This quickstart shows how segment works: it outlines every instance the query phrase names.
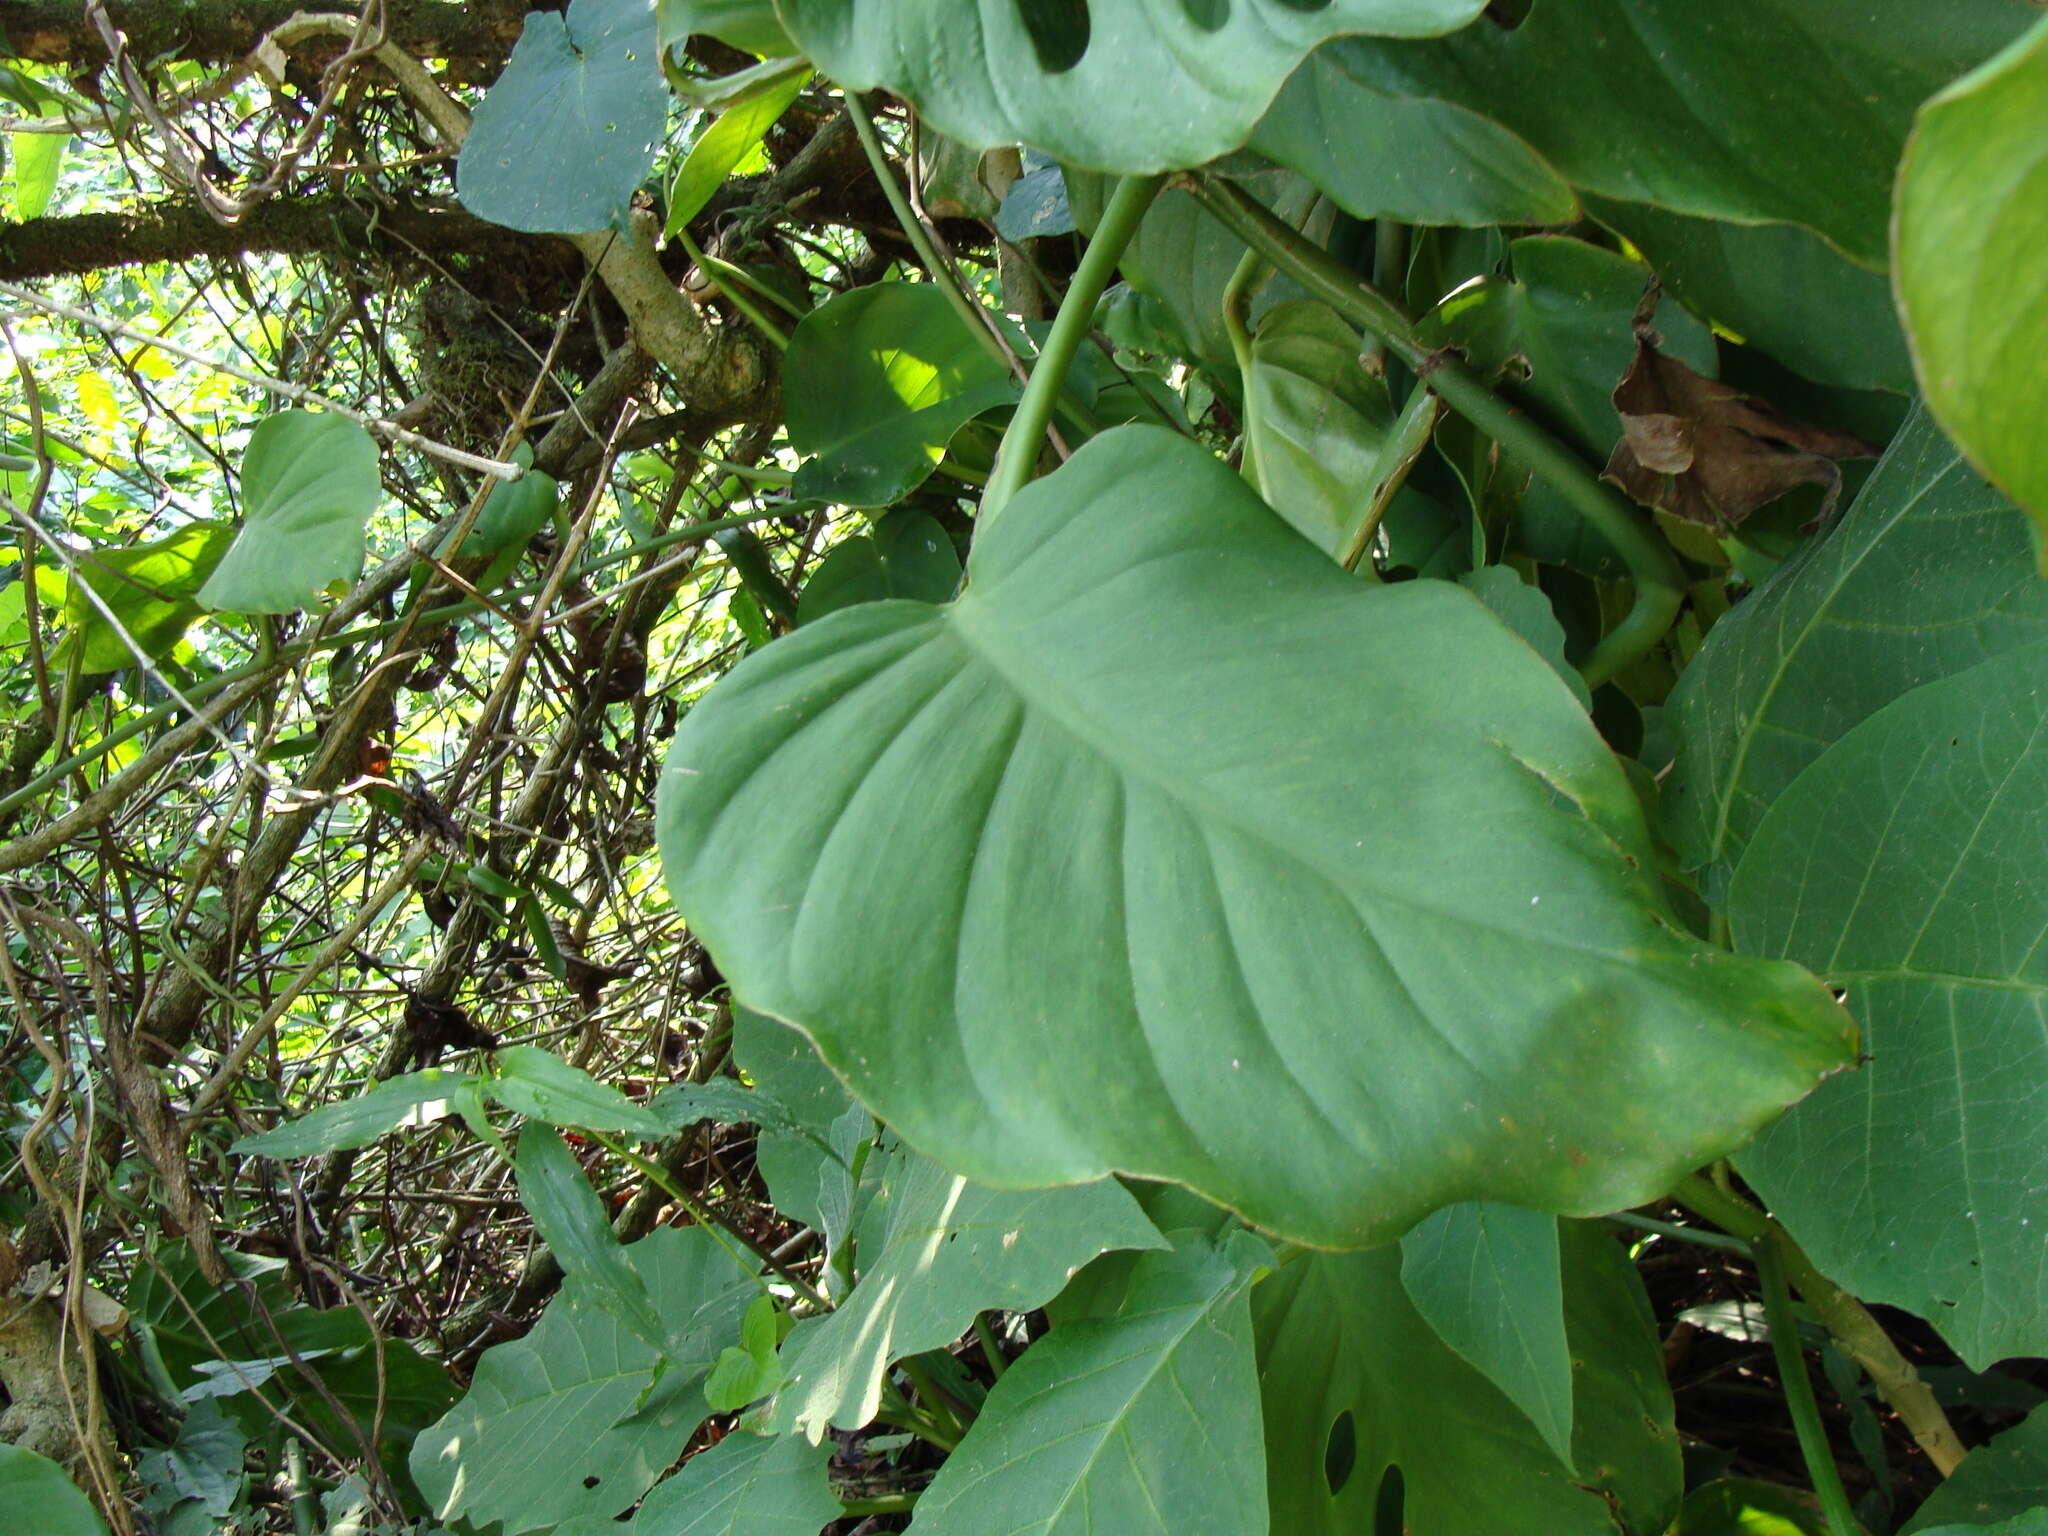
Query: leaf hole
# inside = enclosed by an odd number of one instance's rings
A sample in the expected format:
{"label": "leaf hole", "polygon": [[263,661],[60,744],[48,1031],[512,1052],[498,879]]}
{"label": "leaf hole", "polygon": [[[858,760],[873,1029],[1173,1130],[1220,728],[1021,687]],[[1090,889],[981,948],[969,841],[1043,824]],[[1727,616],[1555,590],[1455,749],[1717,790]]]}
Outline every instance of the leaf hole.
{"label": "leaf hole", "polygon": [[1221,30],[1229,20],[1230,0],[1181,0],[1182,8],[1192,22],[1201,30],[1212,33]]}
{"label": "leaf hole", "polygon": [[1279,4],[1287,9],[1302,13],[1313,13],[1327,8],[1331,0],[1278,0]]}
{"label": "leaf hole", "polygon": [[1372,1530],[1374,1536],[1405,1536],[1405,1483],[1400,1467],[1390,1464],[1383,1473],[1376,1496]]}
{"label": "leaf hole", "polygon": [[586,1490],[597,1488],[600,1484],[601,1480],[597,1475],[586,1475],[582,1480],[582,1484]]}
{"label": "leaf hole", "polygon": [[1085,54],[1090,41],[1091,23],[1088,0],[1015,0],[1019,16],[1029,37],[1040,68],[1049,75],[1063,74],[1076,66]]}
{"label": "leaf hole", "polygon": [[1324,1475],[1331,1495],[1335,1498],[1349,1481],[1355,1468],[1357,1448],[1355,1419],[1352,1411],[1347,1408],[1339,1413],[1331,1425],[1326,1441],[1324,1460]]}

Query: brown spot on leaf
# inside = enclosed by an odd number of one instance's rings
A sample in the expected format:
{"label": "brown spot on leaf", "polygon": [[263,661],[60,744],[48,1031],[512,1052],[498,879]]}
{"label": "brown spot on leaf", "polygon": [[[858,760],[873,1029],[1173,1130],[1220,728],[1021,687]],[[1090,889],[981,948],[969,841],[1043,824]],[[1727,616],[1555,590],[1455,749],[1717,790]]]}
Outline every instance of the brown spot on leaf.
{"label": "brown spot on leaf", "polygon": [[1823,486],[1823,503],[1809,530],[1832,514],[1842,483],[1836,459],[1875,456],[1882,450],[1861,439],[1790,418],[1762,400],[1705,377],[1658,350],[1662,338],[1650,324],[1658,295],[1654,283],[1635,315],[1636,356],[1611,397],[1625,431],[1602,474],[1639,502],[1725,534],[1761,507],[1805,483]]}

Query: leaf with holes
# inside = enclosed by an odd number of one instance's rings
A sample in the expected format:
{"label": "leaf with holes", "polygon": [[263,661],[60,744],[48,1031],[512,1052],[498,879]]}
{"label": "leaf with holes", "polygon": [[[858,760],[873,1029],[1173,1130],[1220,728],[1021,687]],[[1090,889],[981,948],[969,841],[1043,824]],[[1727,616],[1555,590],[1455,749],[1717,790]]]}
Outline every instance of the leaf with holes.
{"label": "leaf with holes", "polygon": [[2040,358],[2048,347],[2048,270],[2042,253],[2048,232],[2048,22],[2044,19],[2011,47],[1928,102],[1920,111],[1900,169],[1893,250],[1900,305],[1929,407],[1973,461],[2036,519],[2043,573],[2048,573],[2048,457],[2039,417]]}
{"label": "leaf with holes", "polygon": [[341,417],[288,409],[266,417],[251,434],[243,456],[240,486],[244,516],[236,538],[198,591],[202,606],[241,613],[285,613],[304,608],[330,583],[354,577],[363,560],[365,528],[381,496],[377,446],[364,429]]}
{"label": "leaf with holes", "polygon": [[1242,1230],[1139,1258],[1118,1314],[1056,1327],[997,1380],[972,1427],[918,1501],[912,1530],[918,1536],[1079,1536],[1112,1531],[1121,1536],[1177,1536],[1196,1531],[1262,1536],[1268,1530],[1248,1289],[1271,1253]]}
{"label": "leaf with holes", "polygon": [[1307,1255],[1285,1266],[1253,1290],[1274,1530],[1290,1536],[1343,1536],[1374,1529],[1375,1506],[1390,1469],[1399,1469],[1406,1530],[1441,1536],[1493,1536],[1512,1529],[1554,1536],[1616,1536],[1616,1531],[1665,1531],[1677,1509],[1681,1480],[1672,1402],[1647,1301],[1621,1247],[1596,1223],[1565,1223],[1561,1233],[1565,1318],[1576,1412],[1570,1443],[1578,1473],[1569,1472],[1525,1417],[1476,1369],[1441,1342],[1404,1293],[1396,1251]]}
{"label": "leaf with holes", "polygon": [[1469,23],[1484,0],[1179,0],[1173,5],[1138,0],[1009,0],[963,8],[928,0],[783,0],[778,13],[798,45],[825,73],[852,90],[881,86],[910,100],[937,128],[979,149],[1025,143],[1090,169],[1132,174],[1197,166],[1241,145],[1288,75],[1308,52],[1327,38],[1351,32],[1410,37],[1439,35]]}
{"label": "leaf with holes", "polygon": [[2038,874],[2048,859],[2048,641],[2038,641],[1907,693],[1843,736],[1778,798],[1748,846],[1729,891],[1729,920],[1740,951],[1802,960],[1840,987],[1865,1030],[1867,1062],[1796,1107],[1740,1157],[1743,1173],[1830,1277],[1864,1298],[1906,1307],[1929,1319],[1976,1370],[2007,1356],[2048,1354],[2048,1146],[2039,1133],[2048,1109],[2048,891]]}
{"label": "leaf with holes", "polygon": [[1708,895],[1718,906],[1731,871],[1766,813],[1793,780],[1849,729],[1907,690],[2048,635],[2048,586],[2034,577],[2029,529],[2022,514],[1962,463],[1955,449],[1922,411],[1902,429],[1852,505],[1717,624],[1672,696],[1668,713],[1678,744],[1676,765],[1663,791],[1664,830],[1689,867],[1705,867]]}
{"label": "leaf with holes", "polygon": [[1051,1299],[1078,1269],[1105,1251],[1159,1247],[1162,1241],[1129,1193],[1113,1181],[1039,1192],[1002,1191],[968,1183],[926,1159],[901,1153],[891,1161],[864,1218],[857,1250],[863,1265],[858,1283],[836,1311],[792,1341],[786,1353],[783,1387],[766,1422],[779,1431],[800,1430],[816,1441],[832,1426],[856,1429],[874,1417],[888,1368],[895,1360],[946,1345],[971,1325],[977,1312],[992,1309],[1027,1311]]}
{"label": "leaf with holes", "polygon": [[[1116,1170],[1179,1181],[1287,1236],[1337,1246],[1390,1240],[1439,1205],[1479,1197],[1584,1214],[1637,1202],[1747,1136],[1851,1054],[1853,1033],[1823,986],[1796,969],[1711,952],[1668,922],[1635,794],[1567,686],[1465,592],[1431,581],[1367,588],[1297,536],[1203,448],[1163,430],[1131,427],[1104,434],[1022,493],[974,545],[966,594],[948,607],[872,602],[806,626],[741,664],[694,707],[671,743],[657,809],[663,863],[679,908],[748,1005],[801,1027],[868,1106],[911,1144],[973,1179],[1016,1186],[1085,1182]],[[1331,654],[1372,658],[1355,669],[1310,664]]]}
{"label": "leaf with holes", "polygon": [[602,229],[619,222],[653,162],[667,122],[669,96],[657,60],[656,17],[649,0],[571,0],[566,12],[530,11],[510,59],[477,108],[457,162],[457,195],[479,217],[519,231],[572,234]]}
{"label": "leaf with holes", "polygon": [[503,1524],[503,1536],[516,1536],[585,1514],[608,1518],[630,1507],[658,1479],[707,1414],[702,1387],[719,1350],[734,1337],[758,1286],[708,1230],[662,1229],[624,1250],[673,1337],[687,1335],[693,1347],[660,1370],[662,1357],[571,1282],[524,1338],[492,1348],[481,1358],[469,1393],[445,1417],[421,1433],[411,1452],[410,1467],[437,1519]]}

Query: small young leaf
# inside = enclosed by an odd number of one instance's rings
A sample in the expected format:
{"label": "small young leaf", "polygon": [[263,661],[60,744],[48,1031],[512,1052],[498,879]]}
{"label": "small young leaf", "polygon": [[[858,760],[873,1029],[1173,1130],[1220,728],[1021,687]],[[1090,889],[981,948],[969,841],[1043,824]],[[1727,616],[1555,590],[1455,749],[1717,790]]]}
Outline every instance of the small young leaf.
{"label": "small young leaf", "polygon": [[199,601],[208,608],[244,613],[282,613],[304,608],[328,583],[352,577],[362,563],[364,530],[381,494],[376,444],[365,430],[344,418],[289,409],[265,418],[252,433],[242,462],[243,523],[234,542],[200,590]]}

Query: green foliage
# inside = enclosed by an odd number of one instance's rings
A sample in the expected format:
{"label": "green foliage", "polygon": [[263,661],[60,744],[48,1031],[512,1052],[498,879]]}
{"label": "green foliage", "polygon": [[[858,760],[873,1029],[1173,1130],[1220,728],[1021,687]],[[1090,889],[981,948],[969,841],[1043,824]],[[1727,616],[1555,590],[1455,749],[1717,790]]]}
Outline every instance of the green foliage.
{"label": "green foliage", "polygon": [[517,229],[568,234],[601,229],[624,218],[630,199],[653,163],[667,121],[668,96],[658,69],[655,17],[648,0],[573,0],[566,12],[532,11],[509,62],[477,109],[458,161],[457,189],[464,205],[480,217]]}
{"label": "green foliage", "polygon": [[2048,541],[2048,457],[2031,403],[2038,375],[2038,359],[2048,342],[2048,303],[2042,292],[2043,189],[2048,187],[2048,159],[2038,131],[2048,111],[2048,22],[2043,22],[1993,59],[1930,99],[1921,109],[1900,172],[1893,255],[1901,304],[1929,407],[1974,463],[2032,513]]}
{"label": "green foliage", "polygon": [[251,434],[241,465],[242,522],[233,542],[197,591],[204,607],[240,613],[288,613],[308,606],[329,583],[353,578],[363,561],[364,529],[381,495],[375,443],[361,427],[340,417],[287,409],[264,418]]}
{"label": "green foliage", "polygon": [[[1116,1170],[1178,1180],[1291,1237],[1346,1246],[1387,1240],[1442,1203],[1484,1197],[1588,1214],[1647,1197],[1684,1168],[1730,1148],[1847,1055],[1848,1027],[1824,990],[1800,971],[1733,960],[1684,938],[1663,917],[1635,796],[1556,675],[1465,595],[1429,583],[1377,591],[1355,582],[1292,532],[1206,454],[1160,430],[1129,428],[1094,440],[976,542],[966,595],[948,608],[871,604],[804,628],[740,668],[689,717],[670,750],[659,810],[664,863],[680,907],[752,1006],[800,1024],[876,1113],[968,1174],[993,1182],[1073,1182]],[[1371,657],[1371,667],[1339,680],[1287,664],[1314,653]],[[1284,756],[1244,752],[1244,741],[1290,743]],[[1058,867],[1028,856],[1051,841],[1066,852]],[[1298,1155],[1264,1155],[1275,1136]]]}
{"label": "green foliage", "polygon": [[107,1527],[89,1502],[57,1464],[38,1454],[12,1444],[0,1443],[0,1505],[33,1524],[35,1530],[48,1536],[105,1536]]}

